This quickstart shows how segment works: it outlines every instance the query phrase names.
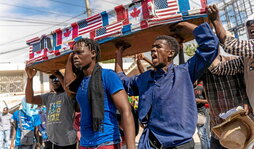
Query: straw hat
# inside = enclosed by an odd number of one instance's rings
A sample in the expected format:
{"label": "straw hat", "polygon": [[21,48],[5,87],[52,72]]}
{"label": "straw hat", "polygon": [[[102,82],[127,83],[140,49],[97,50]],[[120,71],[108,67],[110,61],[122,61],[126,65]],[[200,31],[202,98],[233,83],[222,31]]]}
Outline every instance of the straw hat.
{"label": "straw hat", "polygon": [[243,112],[245,111],[241,110],[237,112],[228,117],[224,122],[212,128],[212,130],[218,137],[222,146],[223,146],[230,149],[243,149],[247,148],[247,149],[251,148],[252,149],[252,147],[254,143],[254,123],[252,119],[248,116],[245,115],[243,116],[240,115],[245,113]]}

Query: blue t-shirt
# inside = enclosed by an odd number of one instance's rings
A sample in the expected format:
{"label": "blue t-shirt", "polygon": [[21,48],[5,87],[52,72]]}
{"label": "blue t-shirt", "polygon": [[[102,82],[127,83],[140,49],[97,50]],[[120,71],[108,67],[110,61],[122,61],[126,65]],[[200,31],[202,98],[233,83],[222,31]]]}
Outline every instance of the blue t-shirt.
{"label": "blue t-shirt", "polygon": [[[25,130],[34,130],[35,127],[41,124],[40,117],[38,114],[34,115],[31,117],[25,114],[23,111],[19,110],[17,111],[15,111],[12,117],[16,122],[17,129],[16,129],[15,146],[20,146],[21,144],[20,145],[21,132],[20,125],[20,121],[18,121],[21,119],[22,129]],[[19,118],[19,111],[20,113],[20,119]]]}
{"label": "blue t-shirt", "polygon": [[80,128],[81,134],[80,145],[86,147],[92,147],[100,145],[107,142],[113,142],[117,143],[120,142],[120,137],[119,128],[116,115],[116,108],[111,98],[111,95],[123,89],[124,89],[121,81],[117,75],[116,73],[111,70],[106,69],[102,69],[102,77],[104,89],[104,122],[103,124],[104,130],[102,133],[101,131],[95,132],[92,129],[92,121],[90,104],[89,104],[87,91],[90,78],[90,76],[86,77],[84,77],[78,89],[77,93],[76,98],[80,106],[81,113],[81,117]]}

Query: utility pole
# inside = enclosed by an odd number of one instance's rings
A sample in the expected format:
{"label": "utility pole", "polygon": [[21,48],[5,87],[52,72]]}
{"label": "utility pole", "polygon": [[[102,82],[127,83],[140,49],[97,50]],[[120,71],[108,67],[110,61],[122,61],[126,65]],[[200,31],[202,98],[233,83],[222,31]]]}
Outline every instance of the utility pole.
{"label": "utility pole", "polygon": [[89,0],[85,0],[86,8],[87,15],[88,17],[92,15],[92,12],[90,8],[90,4]]}

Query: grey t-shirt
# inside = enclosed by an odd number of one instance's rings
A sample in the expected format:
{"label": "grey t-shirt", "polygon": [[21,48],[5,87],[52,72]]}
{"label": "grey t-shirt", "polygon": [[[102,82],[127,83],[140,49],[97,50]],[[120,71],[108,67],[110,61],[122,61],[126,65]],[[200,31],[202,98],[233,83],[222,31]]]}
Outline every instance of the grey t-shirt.
{"label": "grey t-shirt", "polygon": [[65,92],[57,94],[55,93],[48,93],[41,95],[42,99],[42,104],[46,106],[47,121],[46,125],[48,137],[51,142],[59,146],[67,146],[76,143],[76,132],[73,127],[74,114],[75,110],[74,111],[75,104],[75,100],[70,99]]}
{"label": "grey t-shirt", "polygon": [[0,130],[10,130],[11,128],[12,116],[13,115],[9,113],[4,115],[0,112]]}

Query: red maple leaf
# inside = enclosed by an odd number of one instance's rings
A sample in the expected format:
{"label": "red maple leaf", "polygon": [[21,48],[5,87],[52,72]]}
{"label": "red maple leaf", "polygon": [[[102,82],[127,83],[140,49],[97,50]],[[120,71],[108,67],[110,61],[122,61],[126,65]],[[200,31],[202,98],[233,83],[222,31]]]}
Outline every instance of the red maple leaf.
{"label": "red maple leaf", "polygon": [[129,14],[134,18],[139,16],[140,12],[140,10],[135,7],[133,10],[134,11]]}
{"label": "red maple leaf", "polygon": [[64,34],[65,37],[69,37],[69,36],[71,32],[69,29],[66,29],[65,33]]}

